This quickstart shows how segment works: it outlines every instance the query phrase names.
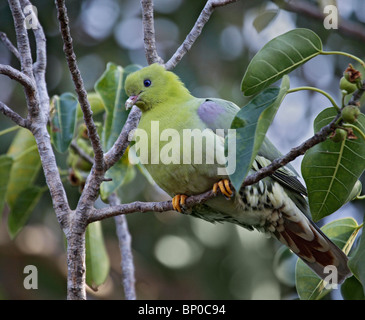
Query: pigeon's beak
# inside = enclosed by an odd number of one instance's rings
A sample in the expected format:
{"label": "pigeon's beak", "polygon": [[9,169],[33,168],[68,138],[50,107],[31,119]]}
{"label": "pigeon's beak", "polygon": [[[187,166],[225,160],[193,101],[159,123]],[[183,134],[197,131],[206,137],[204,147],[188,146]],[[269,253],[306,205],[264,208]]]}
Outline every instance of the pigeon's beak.
{"label": "pigeon's beak", "polygon": [[128,110],[132,108],[138,100],[139,99],[139,95],[134,95],[130,96],[127,100],[125,104],[126,110]]}

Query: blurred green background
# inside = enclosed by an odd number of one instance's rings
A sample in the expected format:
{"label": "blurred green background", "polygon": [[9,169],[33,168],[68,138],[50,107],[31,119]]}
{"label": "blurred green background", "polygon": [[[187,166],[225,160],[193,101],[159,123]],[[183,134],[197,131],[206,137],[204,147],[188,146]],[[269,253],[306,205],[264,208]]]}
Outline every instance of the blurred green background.
{"label": "blurred green background", "polygon": [[[138,299],[296,299],[292,269],[277,262],[277,250],[282,251],[280,244],[255,231],[250,232],[230,224],[212,224],[172,212],[164,213],[134,213],[127,216],[131,234],[136,273],[136,289]],[[194,95],[201,97],[221,97],[244,107],[247,100],[240,92],[240,83],[250,59],[266,42],[278,35],[297,27],[310,28],[320,36],[326,49],[346,51],[364,58],[365,44],[353,36],[341,34],[338,29],[325,30],[322,21],[280,10],[274,20],[259,34],[253,25],[254,19],[267,9],[278,9],[271,1],[238,1],[216,10],[192,49],[174,70]],[[63,236],[52,208],[49,194],[46,192],[35,209],[27,225],[14,240],[10,240],[7,230],[7,208],[5,208],[0,226],[0,299],[64,299],[66,295],[66,277],[67,269]],[[95,81],[100,77],[109,61],[124,66],[135,63],[145,66],[140,2],[136,0],[67,0],[74,46],[82,76],[87,90],[92,91]],[[316,115],[329,105],[326,99],[316,93],[303,92],[290,95],[285,99],[269,131],[270,139],[285,153],[313,134],[312,124]],[[202,0],[155,0],[155,24],[158,52],[164,60],[170,58],[192,27],[205,4]],[[74,90],[62,49],[55,9],[53,1],[40,0],[32,2],[38,8],[38,16],[47,36],[47,52],[48,56],[47,81],[50,96]],[[319,56],[290,75],[292,87],[304,85],[317,86],[339,99],[338,81],[350,61],[343,57]],[[96,293],[88,289],[88,299],[120,299],[124,297],[121,282],[120,256],[113,218],[103,221],[103,229],[111,264],[111,271],[107,281]],[[124,187],[120,194],[123,203],[135,200],[156,201],[169,199],[162,191],[147,182],[143,175],[137,174],[136,179]],[[25,98],[21,87],[0,74],[0,99],[20,114],[25,115]],[[338,13],[344,19],[364,25],[365,7],[362,0],[337,0]],[[0,29],[15,43],[12,17],[6,1],[0,0]],[[38,290],[25,290],[23,284],[25,266],[30,264],[38,267]],[[363,207],[360,202],[348,204],[329,218],[352,215],[361,224],[363,217]],[[0,63],[19,67],[18,62],[0,42]],[[79,195],[78,190],[66,181],[65,185],[72,209],[76,205]],[[15,132],[1,137],[0,154],[6,153]],[[0,114],[0,130],[13,126],[12,122]],[[65,156],[56,153],[60,168],[66,169]],[[340,300],[341,296],[339,290],[332,293],[332,298]],[[42,172],[36,184],[45,185]],[[293,163],[300,172],[300,158]],[[320,10],[318,1],[305,1],[315,5]]]}

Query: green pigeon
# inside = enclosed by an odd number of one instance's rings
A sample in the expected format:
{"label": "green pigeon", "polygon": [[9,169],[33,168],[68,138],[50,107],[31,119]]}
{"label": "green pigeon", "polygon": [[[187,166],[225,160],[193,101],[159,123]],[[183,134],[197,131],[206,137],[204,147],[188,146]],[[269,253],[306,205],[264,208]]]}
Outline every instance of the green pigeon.
{"label": "green pigeon", "polygon": [[[173,206],[175,210],[212,222],[230,222],[251,230],[256,229],[276,238],[298,256],[316,273],[323,279],[329,274],[325,266],[336,266],[339,284],[351,274],[347,264],[347,256],[331,241],[319,229],[310,219],[306,189],[298,179],[298,175],[290,165],[281,168],[271,175],[250,186],[243,187],[239,190],[233,190],[229,182],[229,174],[225,171],[224,152],[224,140],[235,116],[240,108],[232,102],[216,98],[195,98],[188,90],[177,75],[158,64],[153,64],[128,75],[125,84],[125,91],[129,97],[126,103],[127,109],[135,105],[142,110],[141,119],[135,134],[139,133],[139,141],[144,139],[147,150],[139,150],[140,154],[144,153],[143,164],[157,184],[173,198]],[[266,137],[253,163],[250,174],[269,164],[282,155]],[[183,208],[187,197],[203,193],[211,189],[220,194],[202,204],[195,205],[190,209]],[[203,135],[203,142],[194,139],[200,131]],[[196,159],[196,149],[202,153]]]}

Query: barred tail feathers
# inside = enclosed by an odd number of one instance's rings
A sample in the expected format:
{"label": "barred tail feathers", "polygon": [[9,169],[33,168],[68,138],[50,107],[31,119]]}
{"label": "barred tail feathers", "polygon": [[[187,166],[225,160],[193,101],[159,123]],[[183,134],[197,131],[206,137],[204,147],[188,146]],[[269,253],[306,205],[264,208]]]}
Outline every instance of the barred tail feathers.
{"label": "barred tail feathers", "polygon": [[308,265],[317,275],[323,279],[327,277],[330,273],[324,268],[327,266],[333,266],[337,268],[338,284],[342,283],[351,273],[347,265],[348,258],[343,251],[339,248],[311,221],[303,214],[299,220],[300,221],[292,221],[289,217],[289,219],[283,214],[283,223],[273,233],[276,238],[281,242],[286,245]]}

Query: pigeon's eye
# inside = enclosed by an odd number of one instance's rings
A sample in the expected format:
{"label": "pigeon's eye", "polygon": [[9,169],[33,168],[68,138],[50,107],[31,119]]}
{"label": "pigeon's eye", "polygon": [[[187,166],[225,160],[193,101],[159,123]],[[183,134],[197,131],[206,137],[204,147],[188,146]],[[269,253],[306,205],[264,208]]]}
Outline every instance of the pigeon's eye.
{"label": "pigeon's eye", "polygon": [[151,86],[152,83],[151,80],[147,79],[145,81],[144,79],[144,83],[143,81],[145,87],[147,87]]}

